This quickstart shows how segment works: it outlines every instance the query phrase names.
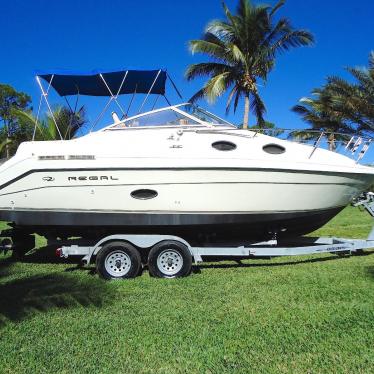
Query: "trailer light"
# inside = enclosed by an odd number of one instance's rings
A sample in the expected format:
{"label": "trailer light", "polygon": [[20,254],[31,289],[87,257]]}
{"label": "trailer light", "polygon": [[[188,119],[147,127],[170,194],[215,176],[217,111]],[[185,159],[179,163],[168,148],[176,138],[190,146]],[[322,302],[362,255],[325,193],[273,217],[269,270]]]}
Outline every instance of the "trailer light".
{"label": "trailer light", "polygon": [[62,248],[57,248],[55,252],[56,256],[58,257],[62,257]]}

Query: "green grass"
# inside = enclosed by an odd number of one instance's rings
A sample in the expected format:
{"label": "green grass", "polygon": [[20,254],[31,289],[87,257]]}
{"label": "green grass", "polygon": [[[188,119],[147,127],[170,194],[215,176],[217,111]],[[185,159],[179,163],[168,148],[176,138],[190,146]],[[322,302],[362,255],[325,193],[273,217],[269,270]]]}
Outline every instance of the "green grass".
{"label": "green grass", "polygon": [[[60,263],[40,250],[24,263],[11,263],[7,257],[0,257],[0,373],[11,373],[207,373],[374,373],[374,255],[356,256],[340,258],[331,254],[263,260],[245,260],[241,266],[233,262],[205,264],[189,277],[183,279],[167,280],[150,278],[146,272],[135,280],[118,282],[104,282],[89,270],[77,270],[73,262]],[[366,214],[352,208],[348,208],[326,226],[318,231],[318,235],[333,235],[349,237],[366,237],[373,220]]]}

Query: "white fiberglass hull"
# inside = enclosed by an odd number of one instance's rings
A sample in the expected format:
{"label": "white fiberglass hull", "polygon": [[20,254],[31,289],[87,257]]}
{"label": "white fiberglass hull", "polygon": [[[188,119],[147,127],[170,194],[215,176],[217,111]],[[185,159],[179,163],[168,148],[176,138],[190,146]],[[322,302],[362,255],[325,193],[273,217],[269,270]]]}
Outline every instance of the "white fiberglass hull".
{"label": "white fiberglass hull", "polygon": [[[61,170],[33,171],[2,188],[0,194],[0,209],[22,209],[95,211],[144,212],[173,212],[196,213],[217,212],[221,213],[236,212],[240,213],[277,211],[279,212],[324,209],[345,206],[370,183],[372,177],[367,175],[303,171],[270,170],[190,169],[157,169],[125,169],[121,170],[108,168],[104,170],[87,169],[83,170]],[[132,193],[140,189],[148,189],[157,192],[153,198],[133,198]]]}
{"label": "white fiberglass hull", "polygon": [[[356,196],[367,187],[371,180],[371,175],[342,173],[284,170],[200,168],[129,169],[113,168],[64,170],[52,169],[36,170],[25,173],[2,186],[0,196],[1,218],[13,221],[20,225],[44,226],[107,227],[126,227],[130,231],[165,230],[170,233],[185,231],[201,234],[230,234],[262,237],[269,233],[279,232],[285,235],[301,235],[318,228],[334,216]],[[140,190],[140,199],[135,195]]]}

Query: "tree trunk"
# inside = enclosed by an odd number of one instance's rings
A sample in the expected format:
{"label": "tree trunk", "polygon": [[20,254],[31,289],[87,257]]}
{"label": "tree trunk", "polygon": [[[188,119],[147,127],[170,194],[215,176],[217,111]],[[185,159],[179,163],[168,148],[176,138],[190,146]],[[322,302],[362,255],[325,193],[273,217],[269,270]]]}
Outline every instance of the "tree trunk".
{"label": "tree trunk", "polygon": [[329,150],[331,151],[335,151],[336,150],[335,137],[335,136],[332,132],[328,137]]}
{"label": "tree trunk", "polygon": [[244,110],[243,125],[243,129],[247,129],[248,127],[249,116],[250,102],[249,97],[249,93],[248,91],[245,95],[245,103]]}

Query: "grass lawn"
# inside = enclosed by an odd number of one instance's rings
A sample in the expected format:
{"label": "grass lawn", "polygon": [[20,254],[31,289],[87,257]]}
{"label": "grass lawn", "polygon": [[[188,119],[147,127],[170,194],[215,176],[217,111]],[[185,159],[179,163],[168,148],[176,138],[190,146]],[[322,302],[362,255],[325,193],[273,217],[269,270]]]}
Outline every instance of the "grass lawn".
{"label": "grass lawn", "polygon": [[[22,263],[11,263],[7,257],[0,256],[0,373],[225,373],[374,373],[374,250],[366,255],[340,258],[334,255],[320,255],[280,258],[269,260],[245,260],[242,265],[231,262],[203,264],[190,277],[175,280],[153,279],[146,273],[134,280],[114,282],[104,282],[90,270],[77,270],[74,263],[56,260],[41,250]],[[373,222],[369,215],[352,208],[348,208],[326,226],[318,231],[318,235],[332,235],[350,237],[366,237]]]}

